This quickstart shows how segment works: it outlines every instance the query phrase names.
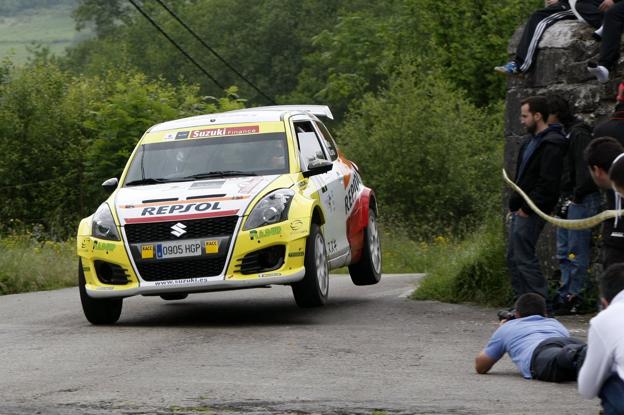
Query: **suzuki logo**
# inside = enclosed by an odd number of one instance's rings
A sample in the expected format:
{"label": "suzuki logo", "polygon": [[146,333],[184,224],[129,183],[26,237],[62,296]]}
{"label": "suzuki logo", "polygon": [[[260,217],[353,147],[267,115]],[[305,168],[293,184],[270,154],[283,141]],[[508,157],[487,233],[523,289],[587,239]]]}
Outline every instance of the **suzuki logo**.
{"label": "suzuki logo", "polygon": [[173,229],[171,233],[172,234],[177,237],[179,237],[187,232],[185,229],[186,229],[186,226],[184,224],[178,222],[170,228]]}

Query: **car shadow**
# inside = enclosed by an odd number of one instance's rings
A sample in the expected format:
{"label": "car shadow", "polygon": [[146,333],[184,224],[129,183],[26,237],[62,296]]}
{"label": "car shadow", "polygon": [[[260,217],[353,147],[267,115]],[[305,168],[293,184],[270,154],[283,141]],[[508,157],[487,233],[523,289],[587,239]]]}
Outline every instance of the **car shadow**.
{"label": "car shadow", "polygon": [[195,299],[191,296],[185,300],[166,302],[157,297],[150,300],[147,307],[126,306],[116,326],[127,327],[219,327],[242,328],[254,326],[283,326],[292,325],[301,326],[321,324],[326,324],[328,320],[339,320],[341,315],[351,309],[364,306],[372,300],[361,298],[331,298],[325,306],[316,308],[299,308],[292,299],[274,299],[242,298],[226,300],[222,299],[214,300],[204,297],[200,299]]}

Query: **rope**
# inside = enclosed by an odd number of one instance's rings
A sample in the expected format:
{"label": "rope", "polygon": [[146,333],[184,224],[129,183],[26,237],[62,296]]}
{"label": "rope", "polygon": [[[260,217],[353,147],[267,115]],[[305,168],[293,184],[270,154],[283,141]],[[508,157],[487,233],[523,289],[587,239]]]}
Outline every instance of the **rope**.
{"label": "rope", "polygon": [[544,220],[558,227],[575,230],[588,229],[597,225],[606,220],[613,219],[621,215],[616,210],[606,210],[592,217],[581,219],[562,219],[553,217],[546,214],[540,210],[523,190],[512,181],[509,178],[504,168],[503,171],[503,179],[513,190],[520,194],[534,212]]}

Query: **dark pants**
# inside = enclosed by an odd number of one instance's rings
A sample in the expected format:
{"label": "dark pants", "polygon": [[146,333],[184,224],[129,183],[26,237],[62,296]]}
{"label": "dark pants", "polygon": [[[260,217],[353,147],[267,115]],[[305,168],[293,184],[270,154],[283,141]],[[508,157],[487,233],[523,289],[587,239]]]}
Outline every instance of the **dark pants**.
{"label": "dark pants", "polygon": [[533,379],[551,382],[558,382],[575,381],[584,360],[587,345],[582,341],[574,338],[566,337],[556,337],[543,340],[534,351],[531,360],[531,374]]}
{"label": "dark pants", "polygon": [[576,10],[583,18],[583,19],[595,29],[598,29],[603,24],[603,20],[604,14],[598,8],[603,1],[604,0],[578,0],[576,4]]}
{"label": "dark pants", "polygon": [[526,24],[516,51],[516,56],[515,60],[521,72],[527,72],[531,67],[533,63],[535,54],[537,51],[539,42],[546,29],[559,20],[576,18],[575,17],[566,0],[562,0],[556,4],[536,11],[531,15]]}
{"label": "dark pants", "polygon": [[527,293],[537,293],[546,299],[548,295],[547,281],[542,273],[538,259],[536,255],[536,245],[540,234],[544,226],[545,221],[533,213],[526,218],[521,217],[514,213],[512,218],[509,236],[507,255],[507,263],[511,276],[511,281],[514,297],[514,301],[521,295]]}
{"label": "dark pants", "polygon": [[599,395],[601,399],[601,403],[603,407],[603,411],[604,415],[619,415],[624,414],[624,382],[616,373],[606,380],[602,387]]}
{"label": "dark pants", "polygon": [[624,2],[615,3],[615,4],[604,13],[604,25],[600,54],[599,65],[603,66],[609,69],[613,69],[619,58],[619,55],[621,36],[624,29]]}

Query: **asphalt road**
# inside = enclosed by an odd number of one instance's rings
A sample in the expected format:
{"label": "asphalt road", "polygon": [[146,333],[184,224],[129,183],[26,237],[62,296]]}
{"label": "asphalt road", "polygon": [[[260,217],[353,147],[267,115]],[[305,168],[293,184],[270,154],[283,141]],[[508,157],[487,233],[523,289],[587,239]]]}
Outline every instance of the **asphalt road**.
{"label": "asphalt road", "polygon": [[[417,275],[385,276],[377,286],[355,287],[347,276],[332,277],[329,303],[322,309],[303,310],[296,307],[289,287],[191,295],[184,301],[166,302],[157,297],[135,297],[126,300],[119,324],[108,327],[92,327],[83,317],[76,288],[0,297],[0,414],[245,414],[373,414],[454,414],[598,414],[598,401],[583,401],[576,393],[575,384],[552,384],[521,379],[508,357],[496,365],[490,375],[475,375],[472,360],[496,326],[494,310],[469,306],[413,301],[405,298],[421,277]],[[577,335],[584,338],[588,318],[574,318],[562,320]]]}

